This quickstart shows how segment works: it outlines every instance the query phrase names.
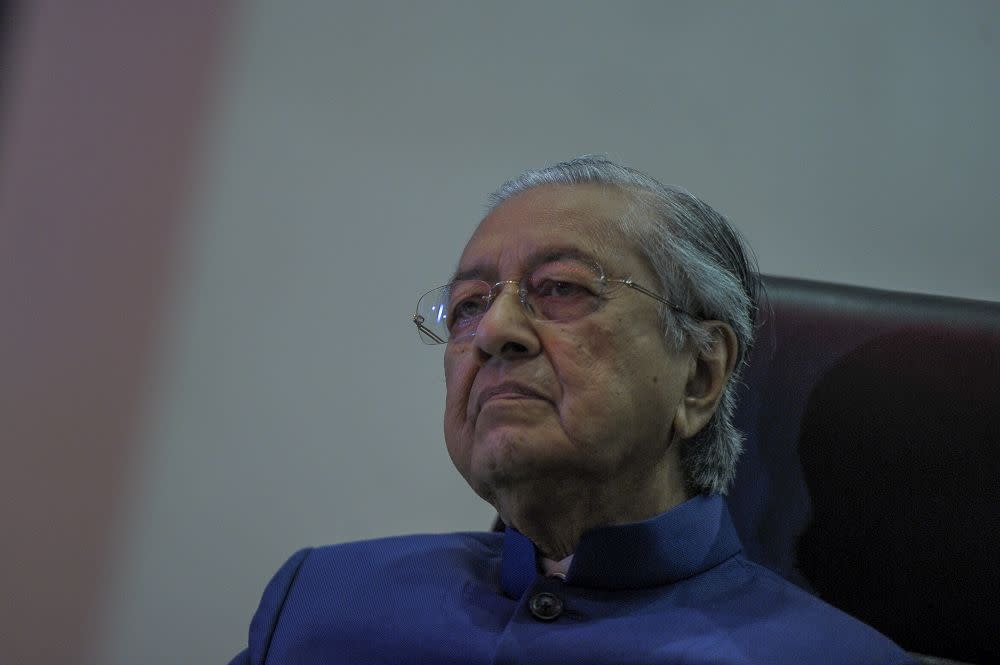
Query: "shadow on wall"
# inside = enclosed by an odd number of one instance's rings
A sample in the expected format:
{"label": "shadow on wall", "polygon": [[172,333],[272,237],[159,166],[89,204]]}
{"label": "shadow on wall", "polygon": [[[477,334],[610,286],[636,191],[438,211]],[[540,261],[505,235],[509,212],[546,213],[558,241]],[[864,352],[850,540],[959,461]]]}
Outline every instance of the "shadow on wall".
{"label": "shadow on wall", "polygon": [[[0,109],[6,108],[6,96],[9,84],[10,56],[11,47],[15,26],[15,3],[8,0],[0,0]],[[3,137],[0,132],[0,145],[2,145]],[[4,127],[0,126],[1,133]]]}

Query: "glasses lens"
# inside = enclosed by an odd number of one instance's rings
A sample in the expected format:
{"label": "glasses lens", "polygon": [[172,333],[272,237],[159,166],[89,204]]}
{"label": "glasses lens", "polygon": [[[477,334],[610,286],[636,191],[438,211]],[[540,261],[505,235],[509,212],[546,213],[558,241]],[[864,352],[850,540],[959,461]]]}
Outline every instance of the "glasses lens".
{"label": "glasses lens", "polygon": [[439,344],[471,335],[488,306],[490,286],[487,282],[471,280],[463,280],[431,290],[419,299],[414,320],[421,338],[426,344]]}
{"label": "glasses lens", "polygon": [[585,316],[595,311],[600,304],[605,285],[605,281],[599,268],[578,260],[560,260],[540,265],[530,274],[525,284],[527,303],[535,317],[548,320],[559,321],[571,320]]}
{"label": "glasses lens", "polygon": [[447,324],[450,340],[470,335],[478,325],[480,319],[488,307],[491,287],[488,283],[476,280],[461,280],[451,284],[448,289]]}
{"label": "glasses lens", "polygon": [[447,312],[445,304],[447,296],[447,287],[440,287],[424,294],[418,301],[416,311],[413,320],[417,327],[418,333],[422,341],[427,344],[438,344],[445,343],[448,337],[446,324]]}
{"label": "glasses lens", "polygon": [[[523,299],[529,315],[537,319],[557,321],[567,321],[583,317],[593,312],[600,306],[606,287],[606,281],[600,268],[586,262],[572,259],[546,262],[537,267],[522,281]],[[428,292],[419,299],[413,320],[423,341],[428,344],[439,344],[472,336],[489,306],[492,286],[487,282],[476,280],[460,280]]]}

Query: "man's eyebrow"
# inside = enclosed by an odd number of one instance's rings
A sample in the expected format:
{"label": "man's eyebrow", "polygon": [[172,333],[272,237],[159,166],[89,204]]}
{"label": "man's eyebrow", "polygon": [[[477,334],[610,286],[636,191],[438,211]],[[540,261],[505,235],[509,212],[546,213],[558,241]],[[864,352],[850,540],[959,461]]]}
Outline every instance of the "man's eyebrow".
{"label": "man's eyebrow", "polygon": [[565,260],[575,260],[593,264],[598,264],[597,259],[591,254],[575,247],[557,247],[540,250],[531,254],[525,264],[529,271],[540,265],[551,262]]}
{"label": "man's eyebrow", "polygon": [[[540,265],[554,261],[567,260],[576,260],[592,264],[599,264],[593,255],[578,248],[566,246],[568,247],[548,247],[530,253],[524,263],[524,273],[528,273]],[[490,281],[495,278],[496,272],[494,268],[481,264],[465,269],[455,271],[449,283],[464,280],[476,279],[477,280]]]}
{"label": "man's eyebrow", "polygon": [[485,277],[490,274],[492,270],[483,266],[479,266],[457,271],[453,275],[449,283],[465,280],[471,280],[473,279],[487,281]]}

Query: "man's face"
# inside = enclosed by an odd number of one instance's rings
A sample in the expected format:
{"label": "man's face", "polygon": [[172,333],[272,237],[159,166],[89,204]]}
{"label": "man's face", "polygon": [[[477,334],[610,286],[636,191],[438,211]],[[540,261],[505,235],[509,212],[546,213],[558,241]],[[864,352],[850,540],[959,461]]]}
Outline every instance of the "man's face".
{"label": "man's face", "polygon": [[[444,427],[448,451],[458,469],[477,493],[495,504],[499,492],[517,490],[539,482],[554,489],[567,482],[595,488],[620,487],[620,492],[642,494],[642,485],[656,482],[673,435],[673,420],[695,361],[690,350],[671,351],[664,340],[656,301],[629,288],[617,289],[593,312],[575,320],[558,322],[533,320],[523,309],[515,285],[505,285],[476,327],[474,337],[449,342],[445,354],[447,394]],[[638,283],[658,291],[658,281],[642,256],[615,231],[614,221],[626,214],[630,204],[619,190],[591,185],[537,187],[503,203],[482,221],[465,249],[458,270],[486,281],[518,280],[536,267],[540,256],[565,254],[589,257],[611,277],[631,277]]]}

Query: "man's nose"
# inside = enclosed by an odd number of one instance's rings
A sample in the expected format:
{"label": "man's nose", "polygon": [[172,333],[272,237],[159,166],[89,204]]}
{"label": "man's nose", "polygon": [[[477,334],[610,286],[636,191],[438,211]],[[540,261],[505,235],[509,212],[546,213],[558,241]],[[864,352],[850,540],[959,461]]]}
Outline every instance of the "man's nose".
{"label": "man's nose", "polygon": [[504,282],[496,287],[497,291],[490,306],[482,316],[476,329],[475,343],[486,355],[510,357],[535,355],[540,351],[540,343],[536,331],[521,302],[518,283]]}

